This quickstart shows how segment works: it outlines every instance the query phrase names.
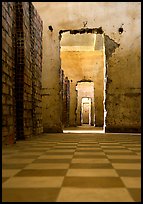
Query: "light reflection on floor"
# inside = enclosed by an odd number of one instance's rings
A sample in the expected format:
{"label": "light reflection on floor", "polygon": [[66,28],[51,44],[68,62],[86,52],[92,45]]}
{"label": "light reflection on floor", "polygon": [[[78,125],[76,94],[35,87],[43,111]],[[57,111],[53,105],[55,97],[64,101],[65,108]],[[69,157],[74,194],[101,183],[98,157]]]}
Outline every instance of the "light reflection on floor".
{"label": "light reflection on floor", "polygon": [[102,128],[104,127],[97,127],[86,125],[81,125],[83,126],[72,127],[64,128],[63,133],[105,133],[104,129]]}
{"label": "light reflection on floor", "polygon": [[[81,125],[83,126],[72,127],[68,127],[63,129],[63,133],[91,133],[89,134],[96,133],[105,133],[105,131],[106,130],[102,127],[97,127],[86,125]],[[120,134],[135,135],[139,135],[142,133],[106,133],[107,134]]]}

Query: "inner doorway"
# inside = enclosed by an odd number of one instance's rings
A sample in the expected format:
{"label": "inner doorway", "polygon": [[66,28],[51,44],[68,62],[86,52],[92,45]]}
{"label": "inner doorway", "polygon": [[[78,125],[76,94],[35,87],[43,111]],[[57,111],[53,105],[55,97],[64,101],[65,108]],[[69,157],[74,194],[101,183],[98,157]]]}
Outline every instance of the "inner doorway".
{"label": "inner doorway", "polygon": [[91,98],[85,97],[86,98],[82,98],[81,107],[81,125],[88,124],[86,125],[91,125]]}
{"label": "inner doorway", "polygon": [[78,126],[85,125],[91,126],[95,126],[95,104],[94,99],[95,101],[94,92],[94,82],[90,80],[80,80],[82,81],[78,81],[76,86],[77,96],[77,101],[76,118],[76,122]]}

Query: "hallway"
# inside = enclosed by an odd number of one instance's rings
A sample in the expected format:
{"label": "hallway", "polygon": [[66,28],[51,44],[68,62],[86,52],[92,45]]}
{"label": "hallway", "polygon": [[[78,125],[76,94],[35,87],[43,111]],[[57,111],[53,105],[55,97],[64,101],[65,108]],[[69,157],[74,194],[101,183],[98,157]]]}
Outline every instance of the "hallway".
{"label": "hallway", "polygon": [[42,2],[2,2],[2,202],[57,202],[74,201],[104,202],[129,201],[134,202],[141,201],[141,25],[141,2]]}
{"label": "hallway", "polygon": [[141,153],[141,139],[140,134],[120,134],[96,133],[92,134],[86,133],[79,134],[75,133],[59,133],[55,134],[45,133],[38,137],[35,137],[25,141],[18,141],[14,144],[3,147],[2,170],[2,178],[3,182],[2,189],[2,202],[35,202],[41,202],[83,202],[102,202],[114,202],[118,201],[123,202],[129,201],[134,202],[141,201]]}

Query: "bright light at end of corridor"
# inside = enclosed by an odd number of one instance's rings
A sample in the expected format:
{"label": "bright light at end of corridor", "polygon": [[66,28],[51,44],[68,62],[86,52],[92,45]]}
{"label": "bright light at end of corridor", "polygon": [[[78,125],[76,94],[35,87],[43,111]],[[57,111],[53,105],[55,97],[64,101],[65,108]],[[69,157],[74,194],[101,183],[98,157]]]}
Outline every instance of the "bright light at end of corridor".
{"label": "bright light at end of corridor", "polygon": [[105,133],[105,131],[103,130],[63,130],[63,133]]}

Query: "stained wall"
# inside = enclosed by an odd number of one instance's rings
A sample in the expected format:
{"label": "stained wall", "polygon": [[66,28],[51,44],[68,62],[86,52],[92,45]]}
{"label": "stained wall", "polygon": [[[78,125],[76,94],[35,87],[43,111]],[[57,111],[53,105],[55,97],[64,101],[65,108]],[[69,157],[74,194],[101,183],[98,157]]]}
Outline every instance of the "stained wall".
{"label": "stained wall", "polygon": [[[141,109],[141,79],[140,74],[141,70],[140,61],[141,19],[141,2],[33,2],[38,11],[43,21],[44,26],[43,31],[43,72],[42,76],[43,98],[43,112],[44,126],[45,130],[50,128],[55,131],[61,131],[62,127],[60,117],[62,111],[60,111],[61,104],[59,95],[60,87],[58,83],[59,79],[59,68],[61,67],[60,60],[60,46],[59,31],[66,29],[80,29],[84,27],[93,28],[97,28],[102,27],[105,35],[110,36],[108,37],[120,46],[115,47],[107,37],[106,45],[108,44],[106,51],[107,63],[107,77],[106,100],[106,108],[107,112],[106,123],[106,131],[140,131],[141,121],[140,113]],[[123,28],[123,32],[119,33],[119,28]],[[49,29],[49,26],[52,26],[53,30]],[[73,122],[74,118],[72,118]]]}

